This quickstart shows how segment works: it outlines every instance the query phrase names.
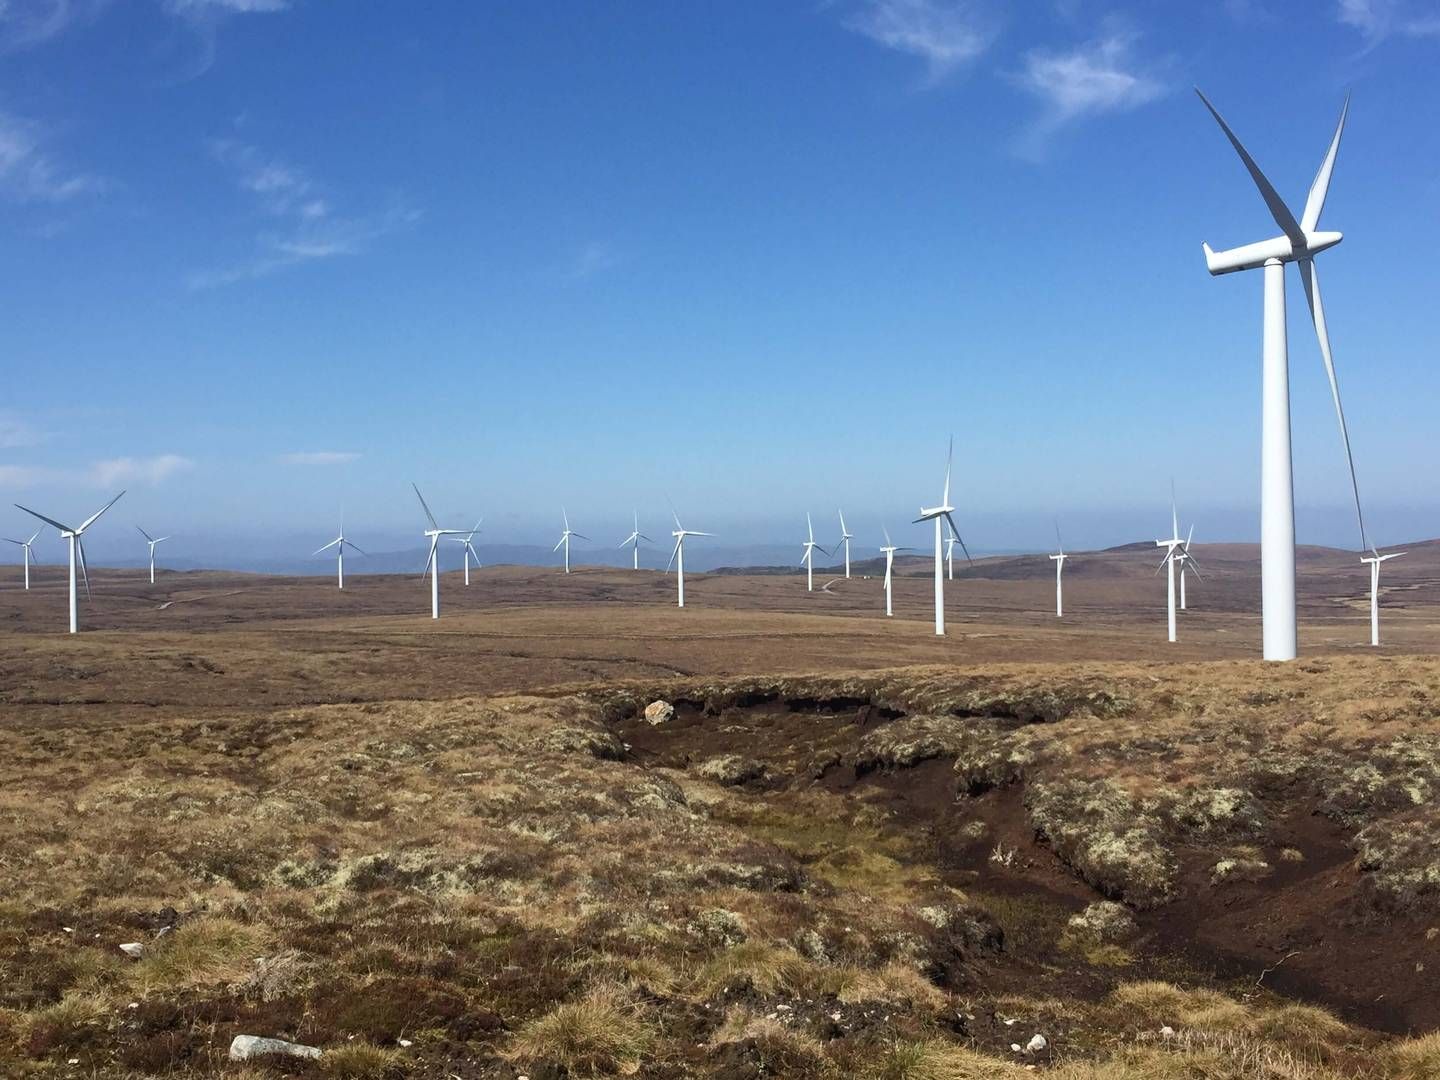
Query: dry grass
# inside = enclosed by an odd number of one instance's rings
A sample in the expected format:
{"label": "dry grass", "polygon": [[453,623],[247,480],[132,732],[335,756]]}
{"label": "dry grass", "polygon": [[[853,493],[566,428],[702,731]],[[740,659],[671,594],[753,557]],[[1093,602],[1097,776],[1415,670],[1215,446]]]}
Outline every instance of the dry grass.
{"label": "dry grass", "polygon": [[579,1000],[565,1003],[527,1024],[516,1034],[508,1053],[519,1062],[552,1062],[561,1065],[572,1075],[627,1074],[635,1072],[654,1038],[653,1032],[644,1019],[640,1008],[615,987],[598,987]]}

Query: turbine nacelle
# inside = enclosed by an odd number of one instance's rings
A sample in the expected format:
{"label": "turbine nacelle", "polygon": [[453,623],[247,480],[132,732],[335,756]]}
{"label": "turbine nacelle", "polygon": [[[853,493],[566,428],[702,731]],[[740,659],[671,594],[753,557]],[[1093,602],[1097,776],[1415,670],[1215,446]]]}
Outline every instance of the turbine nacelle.
{"label": "turbine nacelle", "polygon": [[1209,273],[1213,276],[1260,268],[1272,259],[1284,262],[1291,262],[1309,258],[1338,244],[1343,238],[1343,233],[1337,231],[1303,232],[1303,243],[1297,244],[1290,237],[1283,235],[1259,242],[1217,252],[1207,244],[1202,244]]}

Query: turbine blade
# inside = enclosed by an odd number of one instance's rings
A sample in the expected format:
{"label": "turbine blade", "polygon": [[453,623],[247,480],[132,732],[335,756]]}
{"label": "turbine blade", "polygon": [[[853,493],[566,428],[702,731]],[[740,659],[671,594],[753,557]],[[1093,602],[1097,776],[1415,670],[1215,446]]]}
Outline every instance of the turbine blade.
{"label": "turbine blade", "polygon": [[669,572],[673,565],[681,547],[682,539],[677,539],[676,543],[666,567],[666,572]]}
{"label": "turbine blade", "polygon": [[157,544],[168,541],[172,537],[168,536],[157,538],[152,543]]}
{"label": "turbine blade", "polygon": [[1339,146],[1346,121],[1350,99],[1347,94],[1333,138],[1328,151],[1313,181],[1301,219],[1301,228],[1308,232],[1315,231],[1324,206]]}
{"label": "turbine blade", "polygon": [[17,546],[28,547],[28,544],[24,541],[8,538],[0,538]]}
{"label": "turbine blade", "polygon": [[32,545],[38,537],[44,530],[44,526],[43,526],[33,534],[26,543],[27,546]]}
{"label": "turbine blade", "polygon": [[153,538],[142,528],[137,525],[136,528],[148,542],[153,542]]}
{"label": "turbine blade", "polygon": [[882,525],[882,533],[885,540],[886,546],[894,546],[886,528]]}
{"label": "turbine blade", "polygon": [[1171,553],[1173,549],[1168,549],[1165,555],[1162,559],[1153,576],[1157,576],[1164,569],[1171,558]]}
{"label": "turbine blade", "polygon": [[420,492],[417,485],[412,482],[412,487],[415,491],[424,512],[432,528],[438,529],[438,524],[434,516]]}
{"label": "turbine blade", "polygon": [[654,541],[650,538],[644,534],[639,534],[639,539],[643,540],[647,542],[654,543]]}
{"label": "turbine blade", "polygon": [[560,550],[561,546],[564,545],[566,541],[566,537],[562,535],[562,537],[557,543],[552,550],[552,553]]}
{"label": "turbine blade", "polygon": [[957,529],[950,513],[946,512],[944,516],[949,524],[956,539],[960,544],[968,562],[973,566],[973,561],[967,548]]}
{"label": "turbine blade", "polygon": [[949,506],[951,470],[953,461],[953,434],[951,434],[949,440],[949,444],[947,452],[947,462],[942,505]]}
{"label": "turbine blade", "polygon": [[432,565],[436,565],[438,561],[438,537],[431,537],[431,544],[425,565],[420,575],[422,579],[430,573]]}
{"label": "turbine blade", "polygon": [[572,537],[574,538],[583,539],[588,541],[590,538],[584,535],[577,532],[572,532]]}
{"label": "turbine blade", "polygon": [[1261,194],[1276,223],[1291,241],[1297,252],[1305,250],[1306,241],[1300,225],[1238,138],[1206,96],[1197,88],[1197,94],[1220,126],[1228,139],[1239,155]]}
{"label": "turbine blade", "polygon": [[1361,550],[1369,548],[1358,489],[1358,483],[1329,340],[1317,272],[1311,259],[1304,259],[1299,262],[1300,272],[1330,386],[1348,465],[1361,540]]}
{"label": "turbine blade", "polygon": [[46,523],[55,527],[63,533],[72,531],[69,527],[25,507],[19,504],[13,504],[17,508]]}
{"label": "turbine blade", "polygon": [[349,547],[358,553],[363,556],[368,557],[368,553],[353,543],[347,540],[343,542],[342,547],[348,546]]}
{"label": "turbine blade", "polygon": [[342,543],[342,540],[336,539],[328,543],[321,548],[312,553],[312,557],[320,554]]}
{"label": "turbine blade", "polygon": [[91,601],[92,597],[90,585],[88,578],[88,571],[84,553],[83,543],[78,535],[75,538],[77,557],[86,593],[87,602]]}
{"label": "turbine blade", "polygon": [[1202,581],[1204,580],[1203,576],[1200,572],[1197,564],[1193,558],[1188,558],[1186,561],[1188,572],[1194,573],[1197,578]]}
{"label": "turbine blade", "polygon": [[80,525],[76,532],[81,533],[96,521],[124,495],[126,491],[122,490],[103,507]]}
{"label": "turbine blade", "polygon": [[1063,555],[1063,544],[1057,519],[1055,523],[1055,528],[1057,539],[1057,546],[1059,553]]}
{"label": "turbine blade", "polygon": [[1184,552],[1188,555],[1190,546],[1193,539],[1194,527],[1193,523],[1189,530],[1184,546]]}

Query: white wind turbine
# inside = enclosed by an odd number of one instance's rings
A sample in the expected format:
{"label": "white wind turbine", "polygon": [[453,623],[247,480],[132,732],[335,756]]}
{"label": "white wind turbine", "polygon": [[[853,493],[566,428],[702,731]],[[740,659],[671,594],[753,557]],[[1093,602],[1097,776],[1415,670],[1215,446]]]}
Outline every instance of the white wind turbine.
{"label": "white wind turbine", "polygon": [[1062,578],[1064,562],[1068,556],[1063,549],[1063,543],[1057,521],[1056,525],[1057,545],[1057,554],[1053,554],[1048,557],[1056,563],[1056,618],[1063,618],[1063,587]]}
{"label": "white wind turbine", "polygon": [[1348,111],[1347,98],[1330,145],[1311,186],[1301,218],[1297,220],[1239,140],[1202,92],[1201,98],[1240,157],[1283,235],[1218,253],[1202,244],[1209,272],[1213,275],[1264,268],[1262,439],[1262,610],[1264,659],[1278,661],[1296,658],[1295,535],[1284,264],[1293,261],[1298,266],[1328,379],[1350,471],[1363,552],[1367,547],[1354,467],[1313,256],[1341,242],[1343,233],[1317,231]]}
{"label": "white wind turbine", "polygon": [[945,556],[947,567],[947,576],[949,580],[953,581],[954,577],[953,572],[953,551],[959,540],[959,538],[952,524],[948,530],[945,542]]}
{"label": "white wind turbine", "polygon": [[633,569],[638,571],[639,567],[638,560],[638,549],[640,541],[653,542],[649,537],[640,532],[638,525],[638,511],[632,511],[634,522],[634,528],[631,534],[624,539],[618,546],[623,549],[627,545],[633,546]]}
{"label": "white wind turbine", "polygon": [[944,604],[944,580],[942,560],[942,519],[947,522],[969,561],[973,563],[953,521],[952,515],[954,507],[950,505],[950,479],[953,456],[953,434],[950,440],[942,499],[939,506],[930,508],[920,507],[920,517],[913,522],[917,524],[929,520],[934,520],[935,544],[934,582],[935,586],[935,634],[942,637],[945,633]]}
{"label": "white wind turbine", "polygon": [[886,529],[882,525],[882,532],[885,538],[885,545],[879,549],[886,557],[886,563],[884,581],[886,616],[889,617],[893,615],[892,597],[893,563],[895,553],[899,551],[915,550],[912,548],[895,546]]}
{"label": "white wind turbine", "polygon": [[1172,493],[1172,537],[1156,540],[1156,546],[1166,547],[1166,552],[1155,574],[1163,570],[1167,571],[1168,642],[1175,643],[1177,638],[1176,591],[1176,565],[1178,561],[1177,552],[1184,547],[1185,541],[1179,536],[1178,525],[1178,517]]}
{"label": "white wind turbine", "polygon": [[1198,580],[1203,580],[1196,561],[1190,553],[1190,548],[1193,537],[1194,527],[1192,523],[1185,541],[1176,555],[1176,561],[1179,567],[1179,609],[1183,611],[1187,610],[1187,594],[1186,585],[1187,573],[1194,573]]}
{"label": "white wind turbine", "polygon": [[569,525],[567,513],[562,506],[562,516],[564,520],[564,530],[560,539],[552,550],[557,551],[564,547],[564,571],[567,575],[570,571],[570,545],[571,537],[588,540],[589,538],[572,530]]}
{"label": "white wind turbine", "polygon": [[158,545],[172,537],[166,536],[156,538],[152,538],[143,528],[137,527],[137,531],[139,531],[146,540],[149,546],[149,583],[153,585],[155,581],[155,550]]}
{"label": "white wind turbine", "polygon": [[477,571],[481,567],[481,561],[477,551],[473,546],[473,537],[481,531],[482,517],[469,532],[453,538],[453,542],[462,544],[464,565],[464,585],[468,587],[470,583],[470,562],[473,555]]}
{"label": "white wind turbine", "polygon": [[69,633],[78,633],[77,558],[80,572],[85,584],[87,599],[91,596],[81,536],[92,525],[125,494],[124,490],[75,529],[15,503],[16,507],[47,524],[54,526],[59,532],[61,538],[69,540]]}
{"label": "white wind turbine", "polygon": [[814,541],[813,527],[810,515],[807,511],[807,539],[805,543],[801,563],[807,570],[807,591],[813,591],[813,554],[816,549],[829,556],[829,552]]}
{"label": "white wind turbine", "polygon": [[1371,575],[1371,601],[1370,605],[1371,625],[1371,645],[1376,647],[1380,645],[1378,596],[1381,564],[1386,561],[1406,554],[1406,552],[1395,552],[1384,555],[1380,555],[1377,550],[1372,549],[1372,554],[1368,556],[1362,556],[1361,562],[1370,565]]}
{"label": "white wind turbine", "polygon": [[9,538],[4,538],[6,541],[21,547],[24,570],[24,587],[27,592],[30,588],[30,567],[34,560],[33,551],[33,544],[43,530],[43,526],[27,540],[17,540]]}
{"label": "white wind turbine", "polygon": [[430,539],[430,544],[426,567],[422,573],[422,577],[428,572],[431,578],[432,619],[438,619],[440,610],[439,591],[438,545],[441,537],[463,535],[464,530],[452,529],[441,529],[416,485],[411,482],[431,528],[424,531],[424,535]]}
{"label": "white wind turbine", "polygon": [[853,534],[849,534],[842,511],[838,511],[841,528],[840,544],[844,546],[844,557],[845,577],[848,581],[851,577],[850,556],[850,542],[853,538]]}
{"label": "white wind turbine", "polygon": [[684,566],[683,545],[687,536],[699,536],[710,537],[711,533],[685,529],[672,509],[676,527],[672,534],[676,541],[670,561],[666,566],[667,573],[671,565],[675,565],[677,570],[677,607],[684,607]]}
{"label": "white wind turbine", "polygon": [[343,514],[340,534],[333,540],[314,552],[311,557],[316,556],[332,548],[337,550],[337,588],[344,590],[344,556],[346,547],[351,548],[361,555],[367,554],[345,536],[343,529]]}

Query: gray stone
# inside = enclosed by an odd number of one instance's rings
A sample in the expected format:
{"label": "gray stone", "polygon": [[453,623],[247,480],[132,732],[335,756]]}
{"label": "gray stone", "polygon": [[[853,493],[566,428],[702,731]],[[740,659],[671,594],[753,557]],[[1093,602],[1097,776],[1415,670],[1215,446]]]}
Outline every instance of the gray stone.
{"label": "gray stone", "polygon": [[673,719],[675,712],[674,706],[663,700],[656,700],[648,705],[644,711],[644,717],[651,725],[658,725]]}
{"label": "gray stone", "polygon": [[230,1060],[240,1061],[266,1055],[273,1055],[312,1059],[321,1057],[322,1051],[318,1048],[277,1039],[248,1035],[236,1035],[232,1041],[229,1051]]}

